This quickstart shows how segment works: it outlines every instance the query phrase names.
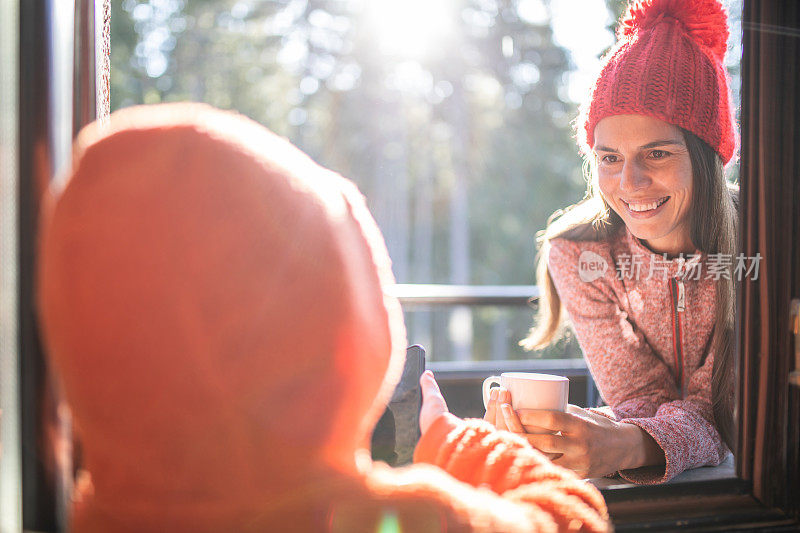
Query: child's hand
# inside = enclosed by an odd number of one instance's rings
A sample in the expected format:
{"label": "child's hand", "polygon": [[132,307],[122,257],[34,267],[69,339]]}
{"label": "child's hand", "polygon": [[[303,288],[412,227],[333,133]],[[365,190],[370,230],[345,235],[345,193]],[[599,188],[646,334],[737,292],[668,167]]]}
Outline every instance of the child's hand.
{"label": "child's hand", "polygon": [[435,420],[441,415],[449,412],[447,405],[434,378],[433,374],[430,370],[426,370],[420,378],[420,383],[423,397],[420,415],[420,430],[423,435]]}

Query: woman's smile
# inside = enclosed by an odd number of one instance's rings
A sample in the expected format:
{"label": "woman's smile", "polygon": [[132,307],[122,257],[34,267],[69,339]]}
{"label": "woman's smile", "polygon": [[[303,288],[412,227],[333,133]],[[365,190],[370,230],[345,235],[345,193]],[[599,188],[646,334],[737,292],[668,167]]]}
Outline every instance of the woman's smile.
{"label": "woman's smile", "polygon": [[661,212],[663,207],[671,197],[667,196],[653,200],[629,200],[621,199],[622,203],[627,209],[631,217],[639,219],[652,217]]}

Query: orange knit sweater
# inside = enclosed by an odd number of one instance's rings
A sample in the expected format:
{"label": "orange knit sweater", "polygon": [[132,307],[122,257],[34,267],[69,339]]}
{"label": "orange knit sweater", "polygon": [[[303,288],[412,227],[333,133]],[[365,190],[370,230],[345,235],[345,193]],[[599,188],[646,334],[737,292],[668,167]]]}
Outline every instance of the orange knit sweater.
{"label": "orange knit sweater", "polygon": [[462,420],[448,414],[439,418],[423,436],[415,453],[416,464],[392,470],[383,463],[373,463],[364,450],[357,475],[328,473],[288,491],[262,507],[246,528],[253,530],[363,532],[389,531],[430,532],[507,532],[610,531],[605,503],[597,490],[570,472],[554,465],[523,440],[508,432],[501,432],[482,420]]}
{"label": "orange knit sweater", "polygon": [[422,438],[416,457],[422,464],[396,470],[371,462],[366,451],[371,431],[402,371],[406,337],[399,303],[383,289],[394,282],[384,243],[360,193],[350,182],[322,168],[284,140],[245,118],[198,105],[175,104],[123,110],[112,115],[108,128],[95,124],[82,132],[77,142],[72,173],[43,214],[38,294],[42,329],[48,356],[74,416],[74,430],[81,438],[83,474],[76,486],[71,530],[78,532],[365,531],[508,531],[607,530],[606,508],[598,491],[545,459],[516,436],[496,431],[481,421],[464,422],[446,414]]}

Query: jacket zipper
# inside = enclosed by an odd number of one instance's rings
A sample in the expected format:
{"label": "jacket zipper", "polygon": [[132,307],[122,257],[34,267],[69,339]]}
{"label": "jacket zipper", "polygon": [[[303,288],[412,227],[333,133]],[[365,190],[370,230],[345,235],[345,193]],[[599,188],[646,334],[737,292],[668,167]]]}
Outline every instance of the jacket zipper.
{"label": "jacket zipper", "polygon": [[681,318],[682,314],[685,310],[685,289],[683,280],[676,277],[670,279],[670,290],[672,298],[673,310],[672,316],[673,320],[673,342],[677,383],[678,381],[681,397],[682,399],[684,395],[684,362],[682,346],[682,322]]}

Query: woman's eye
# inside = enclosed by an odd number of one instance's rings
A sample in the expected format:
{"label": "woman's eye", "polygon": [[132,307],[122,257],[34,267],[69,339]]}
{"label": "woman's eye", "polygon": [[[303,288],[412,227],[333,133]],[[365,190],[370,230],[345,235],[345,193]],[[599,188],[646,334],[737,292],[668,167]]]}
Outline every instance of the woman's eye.
{"label": "woman's eye", "polygon": [[652,158],[657,159],[661,159],[665,158],[670,155],[669,153],[663,150],[653,150],[650,154]]}
{"label": "woman's eye", "polygon": [[616,155],[610,154],[606,154],[608,155],[601,156],[601,162],[610,163],[614,163],[618,161],[618,159]]}

